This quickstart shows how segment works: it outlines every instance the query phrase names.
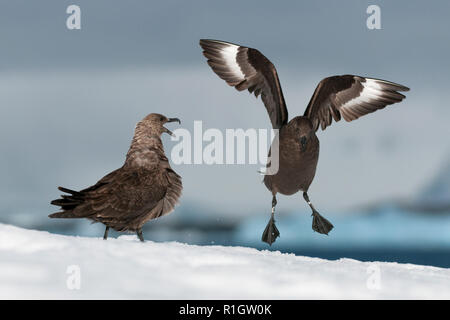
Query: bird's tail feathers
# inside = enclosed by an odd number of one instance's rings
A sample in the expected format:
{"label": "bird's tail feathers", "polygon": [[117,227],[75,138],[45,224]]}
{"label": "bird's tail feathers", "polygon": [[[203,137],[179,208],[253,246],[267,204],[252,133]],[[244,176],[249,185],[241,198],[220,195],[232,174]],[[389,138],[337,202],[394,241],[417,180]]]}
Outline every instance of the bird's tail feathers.
{"label": "bird's tail feathers", "polygon": [[62,187],[58,187],[59,190],[63,192],[70,194],[68,195],[61,195],[61,198],[51,201],[51,205],[60,206],[63,211],[54,213],[49,215],[50,218],[75,218],[73,211],[76,207],[84,202],[84,195],[80,192],[69,189]]}
{"label": "bird's tail feathers", "polygon": [[60,211],[62,212],[58,212],[48,215],[49,218],[76,218],[72,211]]}

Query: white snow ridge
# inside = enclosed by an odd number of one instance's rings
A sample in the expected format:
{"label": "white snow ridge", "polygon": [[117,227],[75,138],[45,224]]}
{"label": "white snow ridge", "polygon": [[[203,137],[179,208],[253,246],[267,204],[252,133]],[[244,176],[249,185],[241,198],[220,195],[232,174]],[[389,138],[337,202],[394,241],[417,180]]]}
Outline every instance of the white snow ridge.
{"label": "white snow ridge", "polygon": [[123,236],[116,239],[87,238],[56,235],[45,232],[22,229],[8,225],[0,224],[0,299],[223,299],[398,299],[450,299],[450,269],[404,264],[376,262],[363,262],[347,259],[332,261],[239,247],[209,246],[196,246],[173,242],[165,243],[146,242],[141,244],[134,236]]}

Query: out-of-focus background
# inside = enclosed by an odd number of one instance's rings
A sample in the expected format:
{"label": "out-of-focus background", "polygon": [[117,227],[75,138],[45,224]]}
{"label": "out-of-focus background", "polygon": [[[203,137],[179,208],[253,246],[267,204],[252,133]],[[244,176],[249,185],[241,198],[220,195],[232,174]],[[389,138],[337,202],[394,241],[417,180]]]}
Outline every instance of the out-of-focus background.
{"label": "out-of-focus background", "polygon": [[[450,6],[449,1],[305,1],[279,2],[258,0],[216,2],[206,1],[22,1],[0,2],[0,151],[0,222],[57,233],[101,237],[103,226],[82,220],[51,220],[46,216],[57,209],[48,203],[59,196],[58,185],[79,190],[93,184],[104,175],[122,165],[136,123],[148,113],[157,112],[182,119],[182,127],[192,130],[194,120],[203,120],[203,128],[271,128],[261,100],[230,88],[209,69],[198,45],[199,38],[221,39],[257,48],[269,58],[277,68],[291,117],[302,114],[318,82],[326,76],[349,73],[391,80],[412,88],[405,101],[350,123],[340,122],[319,133],[321,152],[317,174],[309,193],[317,209],[336,226],[328,237],[311,231],[310,211],[300,195],[278,198],[277,225],[282,235],[270,249],[259,239],[270,215],[271,196],[262,183],[255,165],[174,165],[174,169],[183,176],[184,191],[180,206],[170,215],[147,224],[144,231],[146,239],[157,241],[175,240],[195,244],[241,245],[332,259],[347,257],[362,260],[396,261],[450,267],[450,110],[449,106]],[[367,8],[372,3],[381,7],[381,31],[366,28]],[[81,7],[81,30],[68,30],[66,9],[71,3]],[[175,143],[165,136],[164,143],[168,154]]]}

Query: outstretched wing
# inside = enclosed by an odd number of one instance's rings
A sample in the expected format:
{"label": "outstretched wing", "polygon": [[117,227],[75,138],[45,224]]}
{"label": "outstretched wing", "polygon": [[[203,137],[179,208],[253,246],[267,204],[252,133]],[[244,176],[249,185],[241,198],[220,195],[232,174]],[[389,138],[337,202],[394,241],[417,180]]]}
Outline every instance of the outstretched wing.
{"label": "outstretched wing", "polygon": [[347,121],[351,121],[357,119],[362,116],[403,100],[405,96],[397,91],[407,91],[410,89],[405,86],[384,80],[363,77],[352,75],[344,75],[340,76],[334,76],[323,79],[318,85],[305,111],[304,116],[308,117],[312,122],[316,131],[320,125],[323,130],[332,123],[332,119],[339,121],[342,117]]}
{"label": "outstretched wing", "polygon": [[269,115],[273,128],[278,129],[283,125],[287,123],[288,118],[288,114],[282,91],[276,70],[273,64],[263,55],[258,50],[222,41],[201,39],[200,46],[204,49],[203,54],[208,60],[208,64],[216,74],[230,85],[241,91],[247,89],[257,97],[260,95]]}

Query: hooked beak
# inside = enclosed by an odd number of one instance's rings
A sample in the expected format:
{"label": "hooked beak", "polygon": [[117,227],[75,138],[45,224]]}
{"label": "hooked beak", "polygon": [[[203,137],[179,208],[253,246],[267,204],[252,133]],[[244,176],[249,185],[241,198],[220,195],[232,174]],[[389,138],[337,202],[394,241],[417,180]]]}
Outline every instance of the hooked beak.
{"label": "hooked beak", "polygon": [[168,118],[168,121],[166,122],[178,122],[180,125],[181,123],[180,119],[176,118]]}
{"label": "hooked beak", "polygon": [[[179,122],[177,123],[181,124],[181,121],[177,118],[168,118],[167,122]],[[165,132],[174,137],[176,136],[168,129],[164,127],[162,128],[164,128],[164,132]]]}

